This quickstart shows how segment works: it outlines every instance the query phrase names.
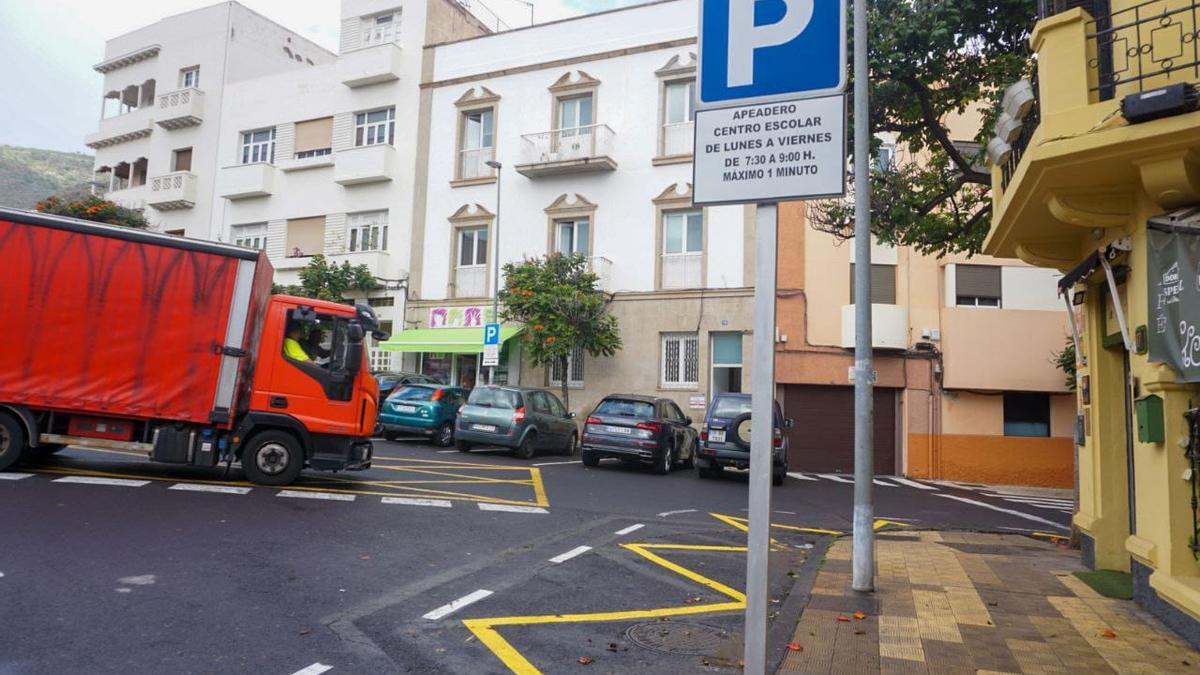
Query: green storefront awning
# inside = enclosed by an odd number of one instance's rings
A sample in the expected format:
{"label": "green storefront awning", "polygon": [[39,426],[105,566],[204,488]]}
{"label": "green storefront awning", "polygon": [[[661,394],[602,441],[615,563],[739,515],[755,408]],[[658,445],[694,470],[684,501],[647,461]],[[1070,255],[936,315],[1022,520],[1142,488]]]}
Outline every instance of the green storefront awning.
{"label": "green storefront awning", "polygon": [[[472,328],[424,328],[404,330],[392,335],[391,339],[377,345],[379,349],[404,352],[465,353],[483,353],[483,327]],[[503,343],[521,332],[523,327],[506,325],[501,327],[500,342]]]}

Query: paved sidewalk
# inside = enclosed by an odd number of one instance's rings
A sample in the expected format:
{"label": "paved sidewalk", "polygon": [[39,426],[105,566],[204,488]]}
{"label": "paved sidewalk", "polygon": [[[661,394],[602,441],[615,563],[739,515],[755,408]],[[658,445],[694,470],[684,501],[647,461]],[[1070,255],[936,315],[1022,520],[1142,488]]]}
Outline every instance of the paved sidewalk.
{"label": "paved sidewalk", "polygon": [[788,652],[779,671],[817,673],[1125,673],[1200,672],[1200,655],[1155,619],[1131,602],[1102,597],[1070,573],[1082,569],[1075,551],[1060,550],[1056,545],[1017,535],[921,531],[878,534],[876,593],[861,595],[850,590],[850,538],[835,541],[815,581],[810,600],[799,621],[792,644],[802,650]]}

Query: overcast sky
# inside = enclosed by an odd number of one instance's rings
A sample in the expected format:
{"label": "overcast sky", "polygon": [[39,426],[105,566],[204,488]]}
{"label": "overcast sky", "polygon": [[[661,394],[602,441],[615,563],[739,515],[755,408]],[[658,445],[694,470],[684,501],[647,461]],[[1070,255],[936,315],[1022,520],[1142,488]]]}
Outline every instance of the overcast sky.
{"label": "overcast sky", "polygon": [[[5,29],[0,45],[0,91],[6,91],[9,101],[0,117],[0,144],[89,152],[82,144],[84,135],[95,130],[99,118],[102,76],[90,67],[102,59],[105,40],[168,16],[217,3],[209,0],[0,0],[0,25]],[[335,52],[338,46],[339,0],[240,0],[245,5]],[[541,22],[638,3],[645,0],[534,0],[536,22]],[[528,24],[529,7],[518,0],[484,0],[485,4],[511,26]]]}

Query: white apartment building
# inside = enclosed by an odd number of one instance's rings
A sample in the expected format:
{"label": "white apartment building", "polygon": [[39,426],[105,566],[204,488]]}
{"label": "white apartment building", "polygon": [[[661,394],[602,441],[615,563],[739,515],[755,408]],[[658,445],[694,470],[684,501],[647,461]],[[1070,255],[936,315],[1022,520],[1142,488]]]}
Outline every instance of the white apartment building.
{"label": "white apartment building", "polygon": [[[505,346],[498,379],[535,386],[557,386],[565,376],[573,389],[571,408],[583,411],[612,391],[663,392],[697,417],[712,393],[750,386],[741,376],[741,363],[749,359],[753,225],[751,210],[738,206],[699,208],[691,204],[692,119],[695,106],[696,2],[669,0],[427,47],[431,67],[422,83],[419,138],[429,146],[419,150],[412,236],[411,289],[406,332],[398,335],[406,354],[405,367],[468,385],[483,377],[477,353],[455,353],[451,338],[439,349],[439,330],[474,325],[489,311],[494,266],[555,252],[584,254],[614,300],[611,311],[619,318],[624,349],[611,359],[575,354],[565,373],[546,372],[521,362],[518,349]],[[491,254],[498,235],[499,254]]]}
{"label": "white apartment building", "polygon": [[335,55],[236,2],[223,3],[175,15],[107,41],[103,60],[93,67],[105,77],[98,128],[84,140],[96,153],[94,183],[96,191],[123,205],[144,209],[147,218],[156,229],[201,238],[220,239],[220,214],[212,212],[219,140],[226,129],[221,114],[229,84],[277,73],[303,73],[333,62]]}

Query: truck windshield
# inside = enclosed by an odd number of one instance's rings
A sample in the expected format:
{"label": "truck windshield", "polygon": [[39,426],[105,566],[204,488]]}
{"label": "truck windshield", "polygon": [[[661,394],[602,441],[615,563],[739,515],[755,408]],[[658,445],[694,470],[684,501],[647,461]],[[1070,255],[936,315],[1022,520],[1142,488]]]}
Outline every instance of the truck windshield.
{"label": "truck windshield", "polygon": [[517,408],[519,399],[517,392],[491,387],[481,387],[473,390],[468,400],[468,404],[494,408],[513,409]]}

